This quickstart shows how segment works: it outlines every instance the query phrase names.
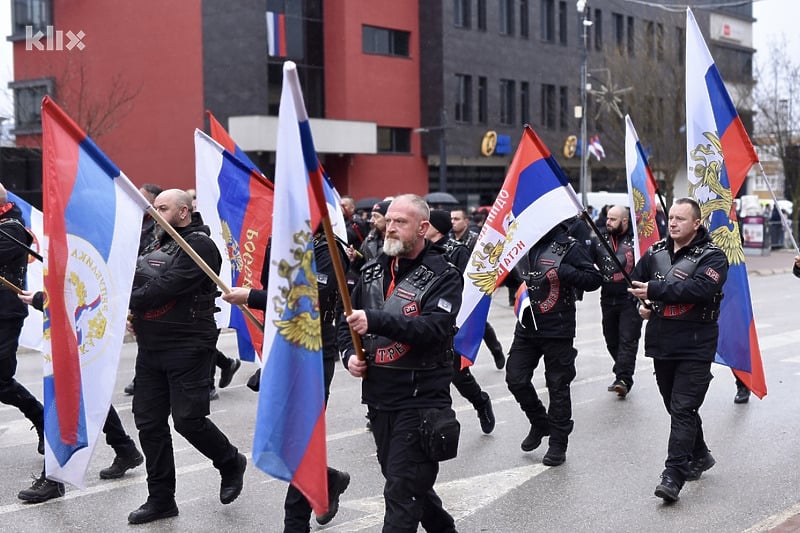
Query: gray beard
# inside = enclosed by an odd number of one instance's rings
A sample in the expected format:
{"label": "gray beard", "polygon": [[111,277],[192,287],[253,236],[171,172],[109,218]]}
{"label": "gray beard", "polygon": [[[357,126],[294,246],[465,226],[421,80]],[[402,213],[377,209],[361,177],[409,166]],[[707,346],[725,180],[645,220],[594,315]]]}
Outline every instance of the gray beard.
{"label": "gray beard", "polygon": [[397,239],[391,238],[387,238],[384,240],[383,249],[384,253],[389,256],[394,257],[406,254],[412,250],[415,243],[413,242],[407,242],[405,243]]}

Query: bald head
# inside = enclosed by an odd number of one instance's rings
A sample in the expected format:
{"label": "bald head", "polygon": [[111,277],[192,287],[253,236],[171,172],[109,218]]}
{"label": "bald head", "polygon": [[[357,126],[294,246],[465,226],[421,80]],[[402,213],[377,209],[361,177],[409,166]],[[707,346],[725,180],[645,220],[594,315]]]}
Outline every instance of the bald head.
{"label": "bald head", "polygon": [[623,235],[628,232],[629,224],[629,218],[630,216],[628,207],[616,205],[609,208],[607,212],[606,228],[609,234],[617,236]]}
{"label": "bald head", "polygon": [[169,189],[160,193],[155,199],[153,203],[154,208],[174,227],[185,227],[191,223],[192,203],[193,197],[185,191],[178,189]]}

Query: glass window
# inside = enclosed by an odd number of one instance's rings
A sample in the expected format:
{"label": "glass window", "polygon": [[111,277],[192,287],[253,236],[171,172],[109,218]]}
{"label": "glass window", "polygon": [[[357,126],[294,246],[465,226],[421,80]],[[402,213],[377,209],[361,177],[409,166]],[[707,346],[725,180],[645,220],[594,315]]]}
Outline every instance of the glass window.
{"label": "glass window", "polygon": [[625,37],[624,16],[613,12],[612,16],[614,24],[614,39],[616,50],[621,55],[624,51]]}
{"label": "glass window", "polygon": [[515,102],[515,82],[512,80],[500,79],[500,124],[513,125],[514,123],[515,110],[514,106]]}
{"label": "glass window", "polygon": [[594,12],[593,26],[594,32],[594,45],[596,51],[602,51],[603,47],[603,34],[602,15],[602,11],[599,9],[595,9]]}
{"label": "glass window", "polygon": [[554,85],[544,84],[541,87],[541,123],[543,127],[550,129],[555,128],[556,112],[556,94]]}
{"label": "glass window", "polygon": [[487,22],[486,0],[477,0],[477,27],[479,30],[486,31],[487,27]]}
{"label": "glass window", "polygon": [[457,122],[472,122],[471,112],[472,90],[472,77],[468,75],[456,74],[457,85],[454,117]]}
{"label": "glass window", "polygon": [[541,39],[546,42],[555,42],[555,11],[554,0],[541,0],[540,8],[541,10],[540,16],[541,24]]}
{"label": "glass window", "polygon": [[471,0],[454,0],[454,23],[456,27],[465,28],[471,28],[471,19],[470,6]]}
{"label": "glass window", "polygon": [[527,38],[529,37],[529,9],[528,0],[520,0],[520,36]]}
{"label": "glass window", "polygon": [[485,125],[488,121],[488,94],[487,78],[482,76],[478,77],[478,122]]}
{"label": "glass window", "polygon": [[32,27],[34,33],[38,30],[42,30],[48,25],[52,25],[51,6],[51,0],[13,0],[12,11],[13,18],[12,35],[25,35],[27,26]]}
{"label": "glass window", "polygon": [[558,7],[558,13],[559,35],[559,43],[564,46],[566,46],[568,42],[567,29],[568,25],[567,20],[567,3],[564,1],[560,1]]}
{"label": "glass window", "polygon": [[411,130],[407,128],[377,127],[377,149],[379,153],[410,153],[410,138]]}
{"label": "glass window", "polygon": [[506,35],[513,35],[514,31],[514,10],[513,8],[514,0],[499,0],[499,5],[500,9],[499,11],[500,33]]}
{"label": "glass window", "polygon": [[520,97],[520,108],[521,112],[520,114],[521,124],[525,125],[530,123],[530,97],[529,82],[521,82]]}
{"label": "glass window", "polygon": [[407,57],[409,56],[409,42],[410,36],[409,32],[376,27],[364,25],[362,28],[363,48],[364,53],[385,55]]}
{"label": "glass window", "polygon": [[20,134],[41,133],[41,102],[43,97],[47,95],[53,96],[54,81],[50,78],[9,82],[9,87],[14,91],[15,133]]}
{"label": "glass window", "polygon": [[627,51],[629,57],[635,57],[635,45],[634,22],[634,18],[631,16],[627,16]]}

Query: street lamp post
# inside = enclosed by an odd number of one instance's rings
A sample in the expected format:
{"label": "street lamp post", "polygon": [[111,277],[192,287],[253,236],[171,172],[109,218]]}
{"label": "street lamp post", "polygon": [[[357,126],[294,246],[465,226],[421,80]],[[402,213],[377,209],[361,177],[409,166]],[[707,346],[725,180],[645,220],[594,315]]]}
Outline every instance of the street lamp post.
{"label": "street lamp post", "polygon": [[581,17],[582,37],[582,52],[580,89],[581,99],[581,153],[580,184],[583,206],[588,205],[588,192],[591,187],[589,182],[587,165],[588,161],[587,138],[587,91],[588,29],[593,23],[588,19],[588,6],[587,0],[577,0],[576,5],[577,9]]}

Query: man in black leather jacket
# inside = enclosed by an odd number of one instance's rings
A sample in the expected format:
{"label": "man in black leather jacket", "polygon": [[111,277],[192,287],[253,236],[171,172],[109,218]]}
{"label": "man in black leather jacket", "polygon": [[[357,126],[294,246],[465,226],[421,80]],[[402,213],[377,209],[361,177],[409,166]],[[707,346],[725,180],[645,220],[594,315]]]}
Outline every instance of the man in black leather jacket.
{"label": "man in black leather jacket", "polygon": [[[167,232],[149,246],[138,259],[130,302],[133,330],[137,337],[136,383],[133,402],[133,412],[146,462],[149,495],[146,503],[129,515],[128,522],[137,524],[177,515],[178,509],[175,503],[175,465],[168,419],[171,413],[175,429],[197,449],[212,461],[221,474],[220,501],[226,505],[237,498],[242,489],[246,458],[208,418],[211,359],[218,334],[214,320],[216,288],[213,282]],[[216,272],[220,271],[221,257],[199,215],[192,212],[192,197],[183,191],[172,188],[161,193],[154,202],[154,207],[205,262]]]}
{"label": "man in black leather jacket", "polygon": [[715,356],[719,332],[717,322],[723,286],[727,278],[728,260],[724,252],[713,243],[707,230],[701,223],[701,209],[693,199],[681,198],[669,209],[668,238],[653,245],[636,266],[632,276],[634,287],[628,291],[641,300],[651,302],[651,308],[640,306],[640,314],[648,321],[645,334],[645,355],[653,358],[656,381],[665,406],[672,420],[667,455],[661,481],[655,490],[655,495],[669,502],[677,501],[684,481],[697,479],[716,463],[705,442],[699,411],[712,378],[710,368]]}
{"label": "man in black leather jacket", "polygon": [[[542,460],[546,466],[557,466],[565,462],[569,435],[573,428],[570,385],[576,374],[575,363],[577,352],[573,345],[576,329],[575,291],[594,291],[601,285],[601,276],[589,256],[586,247],[568,234],[568,225],[562,222],[541,238],[515,267],[514,274],[527,284],[533,313],[524,315],[523,323],[517,323],[506,367],[506,384],[531,423],[531,429],[521,444],[522,451],[532,451],[540,445],[543,437],[549,435],[549,447]],[[549,396],[549,406],[546,410],[532,383],[534,370],[543,358],[545,369],[545,378]]]}
{"label": "man in black leather jacket", "polygon": [[[352,295],[353,311],[339,327],[339,341],[343,362],[353,376],[362,378],[362,402],[367,404],[379,462],[386,481],[384,487],[385,507],[384,532],[416,532],[419,524],[428,532],[455,532],[454,519],[443,509],[441,501],[433,488],[440,464],[426,452],[420,427],[426,412],[435,410],[445,416],[452,413],[450,391],[453,370],[452,347],[455,319],[461,304],[462,280],[459,271],[445,259],[440,248],[431,245],[424,237],[429,225],[429,208],[423,199],[415,195],[400,195],[393,200],[386,214],[386,232],[382,254],[364,266]],[[361,336],[367,356],[367,360],[359,360],[355,354],[348,326]]]}
{"label": "man in black leather jacket", "polygon": [[[44,455],[43,426],[43,406],[27,389],[14,379],[16,372],[18,343],[24,320],[28,313],[27,307],[12,290],[4,285],[0,285],[0,402],[16,407],[30,420],[38,435],[38,452]],[[29,246],[32,241],[32,237],[25,228],[21,210],[16,204],[8,201],[6,189],[0,183],[0,228],[6,234],[0,233],[0,275],[20,289],[24,288],[28,262],[28,253],[19,243]]]}

